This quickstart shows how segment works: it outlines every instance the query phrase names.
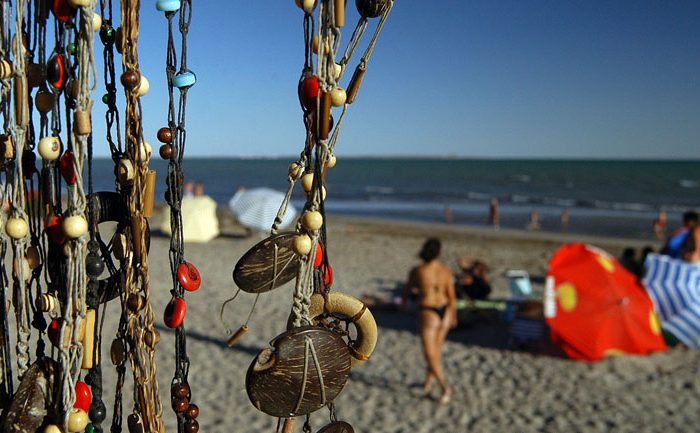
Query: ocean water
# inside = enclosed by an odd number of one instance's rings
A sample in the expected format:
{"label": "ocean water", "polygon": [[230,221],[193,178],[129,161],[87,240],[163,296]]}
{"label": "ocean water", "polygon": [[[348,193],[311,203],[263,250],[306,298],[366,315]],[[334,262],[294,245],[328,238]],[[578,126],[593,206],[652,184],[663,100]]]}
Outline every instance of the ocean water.
{"label": "ocean water", "polygon": [[[377,159],[339,158],[338,164],[328,173],[326,211],[331,213],[428,221],[444,221],[446,207],[451,210],[453,224],[484,226],[488,225],[488,206],[492,197],[498,198],[501,227],[525,228],[531,210],[539,213],[542,230],[561,231],[560,216],[565,207],[569,214],[568,231],[575,233],[607,235],[640,239],[652,239],[652,225],[661,207],[668,213],[669,230],[680,223],[681,215],[686,210],[700,208],[700,161],[599,161],[577,160],[481,160],[459,159]],[[202,182],[206,192],[224,207],[240,185],[250,188],[262,186],[284,191],[287,187],[286,178],[290,158],[275,159],[243,159],[237,158],[185,159],[184,166],[185,179]],[[114,178],[112,160],[94,161],[95,190],[114,189]],[[158,172],[157,199],[164,196],[166,163],[154,158],[150,165]],[[293,197],[293,203],[299,206],[304,202],[299,186]]]}

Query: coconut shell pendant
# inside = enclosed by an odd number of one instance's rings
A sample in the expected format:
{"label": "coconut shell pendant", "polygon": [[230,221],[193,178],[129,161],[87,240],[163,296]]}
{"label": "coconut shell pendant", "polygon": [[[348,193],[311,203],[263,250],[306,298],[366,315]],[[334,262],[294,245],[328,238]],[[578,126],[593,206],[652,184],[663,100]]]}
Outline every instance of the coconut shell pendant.
{"label": "coconut shell pendant", "polygon": [[3,433],[20,433],[37,431],[43,423],[49,404],[48,398],[53,393],[58,367],[54,361],[49,358],[44,358],[37,361],[26,371],[9,407],[5,413],[2,429]]}
{"label": "coconut shell pendant", "polygon": [[340,335],[321,327],[305,326],[288,331],[278,336],[270,343],[271,347],[263,349],[257,356],[249,368],[246,377],[246,389],[250,400],[256,408],[269,415],[276,417],[290,417],[304,415],[314,412],[335,399],[347,382],[350,370],[350,355],[348,347]]}
{"label": "coconut shell pendant", "polygon": [[233,280],[240,289],[249,293],[263,293],[281,286],[296,277],[299,266],[299,256],[294,252],[293,248],[295,233],[282,233],[267,238],[255,245],[238,260],[233,272]]}
{"label": "coconut shell pendant", "polygon": [[356,0],[356,6],[359,13],[364,17],[368,18],[372,18],[380,16],[389,4],[390,0]]}
{"label": "coconut shell pendant", "polygon": [[349,424],[345,422],[341,421],[337,421],[329,424],[321,428],[317,433],[354,433],[353,427]]}

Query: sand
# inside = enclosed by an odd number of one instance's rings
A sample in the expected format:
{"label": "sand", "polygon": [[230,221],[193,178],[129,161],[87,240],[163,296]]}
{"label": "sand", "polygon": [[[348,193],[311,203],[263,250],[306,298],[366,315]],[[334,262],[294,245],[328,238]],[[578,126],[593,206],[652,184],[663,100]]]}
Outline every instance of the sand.
{"label": "sand", "polygon": [[[700,351],[674,349],[644,357],[628,356],[591,363],[573,361],[558,356],[533,354],[507,348],[507,329],[498,322],[463,324],[451,332],[444,347],[444,365],[447,377],[454,388],[454,399],[445,407],[422,395],[419,385],[425,372],[416,328],[416,314],[374,310],[379,327],[379,343],[370,361],[353,370],[346,388],[335,402],[338,418],[352,424],[358,433],[431,432],[628,432],[693,431],[700,425]],[[187,342],[191,365],[189,375],[193,402],[199,405],[201,433],[275,432],[276,420],[256,410],[248,400],[245,390],[245,373],[256,353],[278,334],[284,331],[292,300],[292,283],[261,296],[248,332],[236,347],[226,347],[227,335],[218,315],[221,303],[235,292],[231,272],[239,257],[263,236],[245,237],[242,229],[222,218],[223,235],[207,244],[186,244],[186,257],[200,269],[204,282],[200,291],[187,294]],[[508,290],[503,273],[509,269],[525,269],[533,275],[545,275],[550,254],[565,241],[582,239],[618,255],[624,246],[643,246],[633,241],[598,238],[573,238],[566,235],[459,227],[446,225],[331,217],[329,221],[329,256],[335,272],[334,289],[358,296],[365,293],[387,295],[404,283],[409,268],[417,263],[416,253],[427,236],[438,236],[444,243],[443,260],[456,270],[455,259],[460,255],[480,256],[492,268],[494,296],[507,296]],[[174,333],[163,326],[162,312],[170,297],[167,259],[168,239],[154,234],[150,247],[152,298],[162,339],[158,347],[157,364],[168,432],[176,431],[175,417],[169,406],[169,387],[174,367]],[[244,321],[253,302],[253,295],[242,294],[224,314],[229,327],[236,327]],[[115,377],[113,365],[107,360],[104,365],[106,403],[111,406]],[[110,305],[104,333],[107,348],[116,325],[117,305]],[[329,414],[325,408],[310,416],[313,433],[328,422]],[[125,389],[125,414],[130,410],[128,385]]]}

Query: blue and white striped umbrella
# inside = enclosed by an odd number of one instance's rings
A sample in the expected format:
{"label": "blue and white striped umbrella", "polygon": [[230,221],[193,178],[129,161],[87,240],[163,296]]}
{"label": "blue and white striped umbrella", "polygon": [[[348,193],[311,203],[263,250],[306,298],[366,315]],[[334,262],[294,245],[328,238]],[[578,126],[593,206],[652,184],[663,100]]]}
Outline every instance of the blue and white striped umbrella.
{"label": "blue and white striped umbrella", "polygon": [[643,281],[647,291],[661,319],[663,328],[669,331],[687,346],[696,348],[700,346],[700,267],[664,255],[648,254],[645,262],[646,274]]}
{"label": "blue and white striped umbrella", "polygon": [[[244,190],[240,190],[229,200],[229,207],[242,225],[261,231],[270,230],[281,204],[285,197],[284,193],[269,188],[261,187]],[[297,213],[293,206],[290,203],[279,227],[284,227],[293,223]]]}

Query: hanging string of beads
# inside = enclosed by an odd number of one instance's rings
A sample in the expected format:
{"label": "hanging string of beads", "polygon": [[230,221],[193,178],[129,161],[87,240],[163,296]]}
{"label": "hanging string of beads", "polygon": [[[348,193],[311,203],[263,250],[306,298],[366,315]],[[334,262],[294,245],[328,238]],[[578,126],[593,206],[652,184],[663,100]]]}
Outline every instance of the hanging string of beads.
{"label": "hanging string of beads", "polygon": [[[188,382],[189,362],[186,347],[186,334],[184,323],[186,304],[184,299],[185,291],[197,291],[201,284],[201,277],[195,266],[185,260],[181,207],[182,203],[182,186],[184,177],[182,167],[186,141],[186,104],[188,89],[197,82],[194,73],[187,68],[187,39],[192,13],[191,0],[161,0],[156,3],[156,8],[164,13],[168,26],[166,69],[169,96],[168,125],[158,131],[157,138],[162,144],[159,150],[160,157],[168,161],[168,167],[166,201],[169,205],[171,233],[169,256],[172,279],[171,300],[165,310],[164,319],[166,326],[175,329],[175,371],[171,385],[171,405],[177,416],[179,433],[198,433],[199,425],[196,419],[199,415],[199,407],[191,401],[191,388]],[[174,39],[173,22],[179,10],[178,26],[181,38],[179,68],[177,62],[177,52]],[[180,91],[176,110],[175,106],[174,88]]]}

